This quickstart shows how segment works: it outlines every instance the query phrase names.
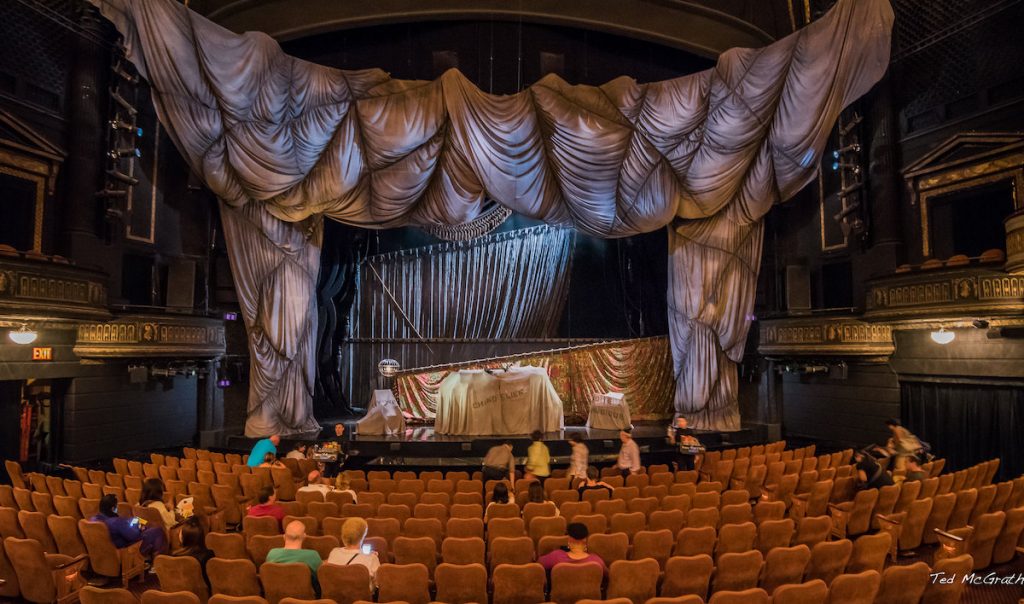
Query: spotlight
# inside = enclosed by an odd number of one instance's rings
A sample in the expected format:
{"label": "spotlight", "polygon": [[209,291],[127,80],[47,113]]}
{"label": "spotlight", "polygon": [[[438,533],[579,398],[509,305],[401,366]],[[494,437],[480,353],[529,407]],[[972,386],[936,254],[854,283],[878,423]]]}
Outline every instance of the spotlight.
{"label": "spotlight", "polygon": [[135,136],[141,138],[143,135],[143,129],[134,125],[134,124],[118,119],[114,119],[109,122],[111,129],[116,130],[124,130],[130,132],[134,131]]}
{"label": "spotlight", "polygon": [[38,338],[38,333],[34,330],[28,328],[27,324],[22,324],[19,329],[10,331],[8,334],[9,339],[19,345],[25,345],[33,343]]}
{"label": "spotlight", "polygon": [[955,333],[950,331],[946,331],[943,326],[940,330],[931,332],[930,336],[933,341],[941,345],[947,345],[955,339]]}
{"label": "spotlight", "polygon": [[838,160],[842,154],[847,153],[858,153],[861,151],[861,147],[859,143],[854,143],[833,151],[833,157]]}
{"label": "spotlight", "polygon": [[115,149],[108,152],[109,157],[114,160],[133,157],[136,158],[141,158],[141,151],[137,148],[127,148],[123,149]]}
{"label": "spotlight", "polygon": [[837,171],[841,168],[849,170],[855,174],[859,174],[861,170],[859,165],[846,162],[837,161],[832,163],[832,170]]}
{"label": "spotlight", "polygon": [[236,321],[238,318],[238,314],[235,312],[225,312],[223,316],[223,320],[228,321]]}

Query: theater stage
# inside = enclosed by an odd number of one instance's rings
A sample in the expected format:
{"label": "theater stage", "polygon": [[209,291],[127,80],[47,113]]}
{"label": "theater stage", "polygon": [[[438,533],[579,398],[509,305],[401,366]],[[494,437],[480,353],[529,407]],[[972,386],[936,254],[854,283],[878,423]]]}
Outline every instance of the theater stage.
{"label": "theater stage", "polygon": [[[392,469],[407,467],[451,469],[479,469],[483,457],[489,448],[507,439],[512,440],[514,455],[525,458],[530,441],[529,435],[458,435],[436,434],[431,425],[409,426],[403,434],[393,436],[353,434],[357,418],[338,421],[324,421],[319,440],[333,440],[337,423],[345,424],[346,430],[342,439],[353,453],[345,466],[351,468]],[[560,431],[544,433],[543,440],[551,452],[553,466],[567,466],[570,452],[569,437],[574,433],[581,434],[590,451],[591,463],[599,466],[613,463],[621,444],[618,431],[589,429],[584,426],[567,426]],[[659,463],[668,460],[672,450],[666,441],[666,422],[636,422],[632,433],[640,448],[645,463]],[[696,435],[709,450],[759,443],[756,430],[744,429],[736,432],[694,431]],[[229,438],[229,448],[241,452],[248,452],[255,440],[237,436]],[[283,438],[279,451],[283,456],[298,440]],[[300,442],[317,442],[314,438]]]}

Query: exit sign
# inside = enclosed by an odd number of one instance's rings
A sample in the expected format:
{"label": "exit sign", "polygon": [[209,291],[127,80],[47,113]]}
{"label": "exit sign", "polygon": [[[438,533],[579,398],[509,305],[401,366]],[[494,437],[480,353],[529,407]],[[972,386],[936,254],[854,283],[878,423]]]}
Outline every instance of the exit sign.
{"label": "exit sign", "polygon": [[53,352],[52,347],[34,347],[32,350],[32,361],[48,361],[52,360],[53,356]]}

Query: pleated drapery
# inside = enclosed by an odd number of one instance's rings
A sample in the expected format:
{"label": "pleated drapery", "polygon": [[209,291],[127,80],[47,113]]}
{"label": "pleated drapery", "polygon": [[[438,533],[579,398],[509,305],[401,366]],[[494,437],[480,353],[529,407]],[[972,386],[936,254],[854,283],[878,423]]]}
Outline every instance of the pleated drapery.
{"label": "pleated drapery", "polygon": [[[676,233],[693,235],[673,251],[672,266],[727,283],[743,283],[750,291],[716,290],[726,297],[752,297],[753,283],[737,263],[721,259],[750,255],[740,247],[722,248],[722,255],[702,249],[717,240],[742,247],[741,230],[753,228],[773,204],[788,199],[812,179],[839,111],[871,88],[888,67],[893,12],[887,0],[839,0],[823,18],[765,48],[727,50],[711,70],[644,85],[624,76],[598,87],[568,84],[552,74],[513,96],[484,94],[455,69],[430,82],[394,80],[381,70],[344,71],[316,65],[285,55],[275,41],[262,33],[235,34],[204,19],[174,0],[92,0],[123,34],[128,56],[149,82],[160,121],[195,172],[230,209],[258,205],[265,229],[281,231],[271,220],[293,223],[323,216],[366,228],[463,224],[479,217],[487,197],[516,213],[601,237],[621,237],[656,230],[677,219]],[[747,329],[737,303],[721,311],[722,298],[695,303],[675,299],[694,280],[683,277],[670,288],[677,381],[676,409],[693,415],[696,428],[730,428],[735,414],[707,410],[736,405],[732,361],[739,345],[731,339]],[[292,382],[275,401],[250,398],[249,436],[263,435],[271,424],[295,432],[312,425],[312,399]],[[242,305],[308,313],[306,304],[280,301],[281,279],[249,282],[268,272],[263,259],[231,258]],[[256,346],[291,340],[305,320],[255,313],[249,326],[252,357],[267,357]],[[309,371],[282,372],[276,363],[266,370],[254,360],[253,369],[262,393],[273,380],[291,379]],[[275,356],[311,370],[312,357],[275,347]],[[315,272],[289,271],[287,279],[315,279]],[[254,423],[263,414],[284,413],[279,422]],[[238,256],[246,246],[236,243],[228,252]],[[302,292],[309,285],[287,284],[284,288]],[[259,237],[255,230],[228,236]],[[315,254],[314,238],[305,239]]]}
{"label": "pleated drapery", "polygon": [[469,242],[448,243],[367,258],[360,270],[359,308],[354,309],[353,333],[357,338],[394,339],[438,338],[461,339],[547,338],[555,335],[567,297],[570,260],[571,231],[563,228],[541,226],[485,236]]}
{"label": "pleated drapery", "polygon": [[674,380],[668,338],[655,337],[578,346],[564,349],[517,355],[480,362],[470,362],[433,369],[408,370],[399,374],[396,381],[400,404],[404,411],[417,418],[430,419],[434,417],[441,383],[451,372],[461,369],[500,368],[503,364],[514,363],[545,368],[562,403],[567,417],[586,421],[593,395],[621,391],[630,407],[631,418],[637,420],[662,419],[672,414]]}

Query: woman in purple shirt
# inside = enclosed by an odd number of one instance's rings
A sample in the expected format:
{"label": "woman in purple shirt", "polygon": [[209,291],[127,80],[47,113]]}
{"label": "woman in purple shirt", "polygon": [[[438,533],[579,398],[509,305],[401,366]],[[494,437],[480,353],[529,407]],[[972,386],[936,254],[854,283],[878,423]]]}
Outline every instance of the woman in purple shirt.
{"label": "woman in purple shirt", "polygon": [[587,527],[581,523],[571,523],[567,526],[568,546],[554,550],[540,558],[538,562],[548,571],[557,565],[565,563],[574,564],[589,563],[599,565],[604,575],[607,575],[607,568],[603,560],[598,555],[587,553],[587,541],[589,534]]}

